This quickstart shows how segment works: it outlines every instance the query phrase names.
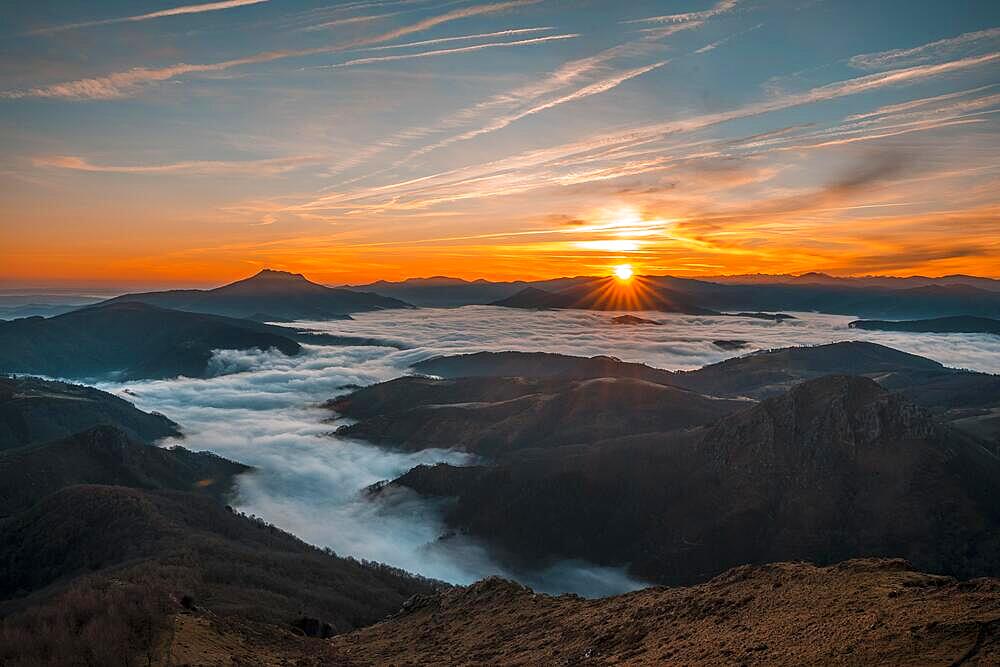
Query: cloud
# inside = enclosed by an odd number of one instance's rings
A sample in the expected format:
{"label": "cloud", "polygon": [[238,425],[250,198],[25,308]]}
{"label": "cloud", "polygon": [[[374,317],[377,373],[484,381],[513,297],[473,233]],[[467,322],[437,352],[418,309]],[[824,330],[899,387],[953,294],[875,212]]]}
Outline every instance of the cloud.
{"label": "cloud", "polygon": [[434,45],[453,42],[487,38],[514,36],[531,33],[550,31],[554,29],[553,27],[536,27],[532,28],[511,29],[486,33],[482,33],[439,38],[423,40],[398,44],[370,47],[358,50],[362,51],[376,51],[407,48],[422,46]]}
{"label": "cloud", "polygon": [[54,98],[70,100],[106,100],[126,97],[136,94],[147,84],[164,81],[188,74],[219,72],[241,66],[271,62],[285,59],[332,53],[393,40],[403,36],[428,29],[447,22],[480,15],[499,12],[536,3],[542,0],[509,0],[504,2],[471,6],[428,18],[372,37],[361,38],[338,45],[305,49],[267,51],[240,58],[213,63],[199,64],[182,63],[162,68],[137,68],[107,75],[17,90],[0,91],[0,98],[11,99],[34,98]]}
{"label": "cloud", "polygon": [[906,49],[898,49],[868,54],[861,54],[850,58],[849,62],[853,67],[872,70],[915,64],[950,56],[960,50],[967,50],[979,47],[996,49],[998,40],[1000,40],[1000,27],[972,32]]}
{"label": "cloud", "polygon": [[40,34],[55,33],[70,30],[123,23],[144,21],[166,17],[216,11],[264,3],[269,0],[224,0],[218,2],[181,6],[139,15],[63,25],[35,30],[30,34]]}
{"label": "cloud", "polygon": [[379,561],[462,585],[492,574],[514,578],[545,592],[608,595],[642,586],[618,568],[603,568],[576,561],[558,563],[543,570],[514,570],[500,565],[484,544],[465,538],[438,539],[448,531],[442,520],[443,506],[404,490],[374,502],[359,492],[369,484],[400,475],[416,465],[443,461],[458,465],[474,462],[467,454],[445,450],[399,452],[331,434],[341,422],[319,404],[358,385],[366,385],[404,375],[411,364],[435,355],[504,350],[543,351],[589,356],[603,354],[668,369],[692,369],[734,356],[711,343],[718,339],[743,339],[757,349],[863,339],[930,357],[953,366],[1000,372],[1000,339],[986,335],[916,334],[849,330],[850,317],[810,314],[782,323],[745,318],[704,317],[651,313],[647,317],[665,322],[664,326],[633,329],[626,337],[609,320],[616,314],[585,311],[525,311],[479,306],[454,309],[358,313],[353,320],[305,323],[308,328],[337,334],[399,338],[413,349],[307,346],[305,353],[291,358],[274,352],[219,351],[212,363],[219,376],[206,379],[180,379],[101,385],[146,409],[159,411],[181,424],[186,437],[179,443],[190,449],[211,451],[257,467],[257,472],[239,477],[236,508],[262,517],[313,544],[332,548],[340,554]]}
{"label": "cloud", "polygon": [[150,174],[178,173],[185,174],[230,174],[269,175],[285,173],[316,162],[320,159],[314,156],[303,156],[257,160],[235,161],[186,161],[166,164],[144,165],[97,165],[90,162],[85,158],[76,156],[40,156],[32,159],[33,164],[40,167],[54,168],[97,173]]}
{"label": "cloud", "polygon": [[507,42],[494,42],[462,47],[396,55],[360,58],[330,65],[320,66],[321,69],[333,69],[384,62],[423,58],[471,52],[490,48],[522,46],[575,38],[581,36],[577,34],[562,34]]}
{"label": "cloud", "polygon": [[622,22],[627,24],[642,23],[684,23],[702,21],[732,10],[737,4],[739,0],[721,0],[711,8],[707,10],[701,11],[656,16],[640,19],[636,19]]}

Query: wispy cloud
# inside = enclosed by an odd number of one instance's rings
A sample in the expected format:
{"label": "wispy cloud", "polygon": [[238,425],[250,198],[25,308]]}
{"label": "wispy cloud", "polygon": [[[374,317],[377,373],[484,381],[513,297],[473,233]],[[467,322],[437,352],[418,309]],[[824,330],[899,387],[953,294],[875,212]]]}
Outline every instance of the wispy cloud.
{"label": "wispy cloud", "polygon": [[63,25],[39,29],[30,34],[41,34],[54,33],[77,29],[124,23],[145,21],[159,18],[216,11],[229,9],[268,2],[270,0],[223,0],[223,1],[183,6],[137,15]]}
{"label": "wispy cloud", "polygon": [[525,34],[549,31],[554,30],[552,26],[546,27],[537,27],[531,28],[511,29],[493,32],[448,37],[424,40],[399,44],[370,47],[358,50],[362,51],[375,51],[399,49],[433,45],[478,39],[513,36]]}
{"label": "wispy cloud", "polygon": [[656,16],[626,21],[622,22],[627,24],[648,23],[662,24],[699,22],[727,12],[733,9],[737,4],[739,0],[720,0],[717,4],[707,10]]}
{"label": "wispy cloud", "polygon": [[414,53],[385,56],[379,56],[355,59],[330,65],[319,66],[318,69],[334,69],[369,64],[458,54],[493,48],[521,46],[575,38],[581,35],[573,33],[505,42],[494,42],[448,49],[441,49]]}
{"label": "wispy cloud", "polygon": [[38,98],[54,98],[70,100],[107,100],[135,95],[144,85],[168,80],[188,74],[219,72],[241,66],[271,62],[286,59],[333,53],[394,40],[407,35],[423,31],[448,22],[485,14],[495,13],[540,2],[542,0],[510,0],[503,2],[477,5],[455,10],[435,16],[370,37],[356,39],[342,44],[304,49],[267,51],[240,58],[213,63],[197,64],[182,63],[162,68],[136,68],[103,76],[83,79],[16,90],[0,91],[0,98],[7,99]]}
{"label": "wispy cloud", "polygon": [[966,33],[955,37],[944,39],[907,49],[897,49],[875,53],[857,55],[849,59],[849,63],[856,68],[874,70],[915,64],[952,56],[958,51],[978,47],[984,47],[996,49],[1000,40],[1000,27]]}
{"label": "wispy cloud", "polygon": [[319,158],[312,156],[302,156],[257,160],[235,161],[186,161],[162,164],[144,165],[106,165],[94,164],[85,158],[77,156],[39,156],[32,159],[33,164],[39,167],[98,173],[137,174],[243,174],[256,176],[282,174],[317,162]]}

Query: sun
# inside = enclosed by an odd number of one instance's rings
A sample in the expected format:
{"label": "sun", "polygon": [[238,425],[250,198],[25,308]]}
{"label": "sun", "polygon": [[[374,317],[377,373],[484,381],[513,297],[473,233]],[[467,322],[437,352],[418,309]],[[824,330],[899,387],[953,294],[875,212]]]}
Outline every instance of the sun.
{"label": "sun", "polygon": [[615,266],[613,271],[616,278],[623,282],[627,282],[633,277],[633,270],[631,264],[621,264],[616,266]]}

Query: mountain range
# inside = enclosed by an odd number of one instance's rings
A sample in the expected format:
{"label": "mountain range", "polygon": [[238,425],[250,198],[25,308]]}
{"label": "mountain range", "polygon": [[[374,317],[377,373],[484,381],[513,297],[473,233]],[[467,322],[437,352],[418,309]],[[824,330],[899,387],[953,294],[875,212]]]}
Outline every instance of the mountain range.
{"label": "mountain range", "polygon": [[618,284],[612,278],[584,276],[537,281],[494,282],[479,280],[471,282],[445,277],[389,282],[384,281],[351,287],[425,307],[454,307],[466,305],[496,305],[521,308],[582,308],[602,310],[660,310],[664,312],[699,314],[740,311],[811,311],[871,318],[911,319],[960,316],[1000,318],[1000,281],[966,276],[947,276],[940,279],[922,278],[839,278],[810,274],[805,276],[745,276],[692,279],[667,276],[636,276],[629,284]]}
{"label": "mountain range", "polygon": [[387,309],[407,308],[412,306],[397,299],[368,292],[327,287],[308,280],[301,274],[264,269],[249,278],[209,290],[175,290],[121,295],[103,303],[139,302],[164,308],[264,321],[321,320],[348,318],[351,313]]}

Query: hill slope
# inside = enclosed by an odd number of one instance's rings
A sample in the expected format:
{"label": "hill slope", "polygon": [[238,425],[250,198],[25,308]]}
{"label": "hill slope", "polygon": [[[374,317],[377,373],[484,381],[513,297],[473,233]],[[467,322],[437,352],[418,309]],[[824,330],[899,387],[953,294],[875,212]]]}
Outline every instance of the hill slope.
{"label": "hill slope", "polygon": [[252,470],[247,466],[204,452],[193,452],[180,447],[166,449],[148,445],[134,439],[124,432],[112,426],[97,426],[90,429],[53,442],[0,452],[0,517],[27,509],[41,498],[67,487],[80,484],[118,485],[146,489],[168,489],[205,493],[220,500],[231,494],[235,475]]}
{"label": "hill slope", "polygon": [[179,290],[122,295],[104,303],[140,302],[165,308],[265,321],[316,320],[341,319],[353,312],[412,307],[400,300],[371,293],[326,287],[310,281],[300,274],[264,269],[252,277],[209,290]]}
{"label": "hill slope", "polygon": [[117,302],[87,308],[48,319],[30,318],[0,323],[0,372],[36,374],[58,377],[88,378],[112,375],[121,379],[161,378],[182,375],[199,378],[205,374],[213,349],[276,349],[287,355],[297,354],[302,346],[293,338],[296,332],[251,321],[165,309],[141,303]]}
{"label": "hill slope", "polygon": [[165,437],[179,435],[178,425],[161,415],[147,413],[137,409],[130,403],[114,395],[89,387],[27,377],[0,377],[0,451],[16,447],[45,442],[68,436],[101,424],[116,426],[132,436],[149,442]]}
{"label": "hill slope", "polygon": [[703,580],[733,565],[799,558],[825,563],[852,557],[874,555],[904,556],[923,569],[966,576],[1000,573],[1000,502],[993,490],[1000,482],[1000,460],[979,442],[934,421],[929,414],[866,379],[835,376],[810,381],[750,409],[723,417],[717,424],[691,432],[641,435],[596,443],[569,456],[557,450],[535,453],[530,459],[477,468],[417,467],[394,482],[428,495],[457,497],[446,513],[446,522],[533,563],[554,558],[581,558],[607,565],[629,563],[633,574],[668,584]]}
{"label": "hill slope", "polygon": [[331,409],[360,421],[337,430],[340,434],[410,450],[433,448],[454,448],[490,456],[500,456],[516,450],[587,443],[601,439],[686,428],[711,422],[746,405],[745,401],[715,399],[670,386],[637,379],[609,377],[585,379],[467,378],[456,380],[436,380],[418,377],[405,377],[359,390],[350,396],[330,404]]}
{"label": "hill slope", "polygon": [[918,320],[891,321],[875,320],[858,320],[852,322],[848,325],[852,328],[872,330],[938,333],[985,333],[1000,334],[1000,320],[980,317],[962,316]]}
{"label": "hill slope", "polygon": [[899,561],[856,560],[825,568],[796,563],[737,568],[697,587],[672,589],[649,589],[611,598],[586,600],[573,596],[548,597],[508,581],[493,579],[417,601],[393,619],[333,640],[333,648],[344,663],[360,667],[411,664],[434,666],[463,664],[524,665],[720,665],[893,664],[988,665],[1000,662],[1000,582],[994,579],[964,583],[918,573]]}

